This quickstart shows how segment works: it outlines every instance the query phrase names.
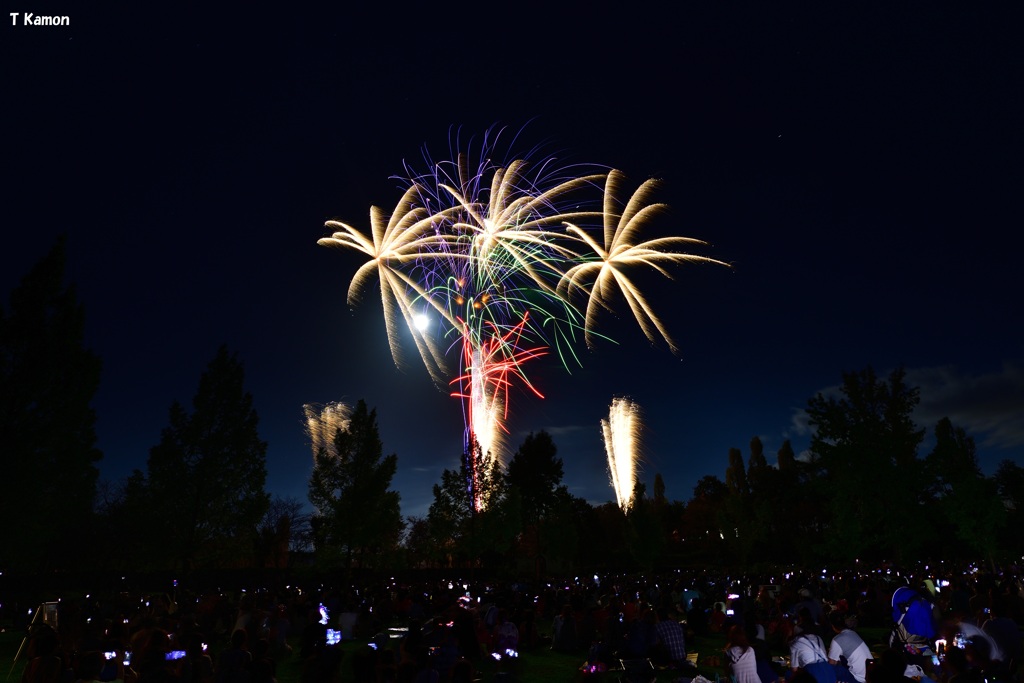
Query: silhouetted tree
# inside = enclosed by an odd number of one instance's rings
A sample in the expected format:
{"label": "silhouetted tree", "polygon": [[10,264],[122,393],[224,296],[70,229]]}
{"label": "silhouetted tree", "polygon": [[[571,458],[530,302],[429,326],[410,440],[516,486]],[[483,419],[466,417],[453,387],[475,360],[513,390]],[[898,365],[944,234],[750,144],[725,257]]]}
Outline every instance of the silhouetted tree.
{"label": "silhouetted tree", "polygon": [[720,479],[713,475],[704,475],[697,483],[694,487],[693,496],[693,500],[699,499],[706,500],[713,502],[720,502],[728,493],[728,488]]}
{"label": "silhouetted tree", "polygon": [[1019,557],[1024,550],[1024,537],[1019,531],[1024,528],[1024,468],[1011,460],[1003,460],[998,466],[994,478],[997,488],[998,496],[1006,510],[1007,517],[1004,532],[1001,536],[1001,546],[1009,556]]}
{"label": "silhouetted tree", "polygon": [[706,475],[700,479],[694,487],[693,496],[687,505],[683,520],[681,536],[687,553],[697,559],[722,558],[724,550],[724,529],[720,515],[721,509],[729,494],[729,490],[726,484],[713,475]]}
{"label": "silhouetted tree", "polygon": [[673,542],[672,533],[678,529],[678,519],[681,509],[675,506],[668,500],[665,483],[661,473],[656,473],[653,484],[653,494],[651,502],[653,511],[657,518],[659,527],[664,535],[662,541],[666,547],[666,553],[677,549],[669,547]]}
{"label": "silhouetted tree", "polygon": [[270,501],[266,512],[257,527],[255,555],[259,566],[280,570],[286,569],[289,564],[289,556],[292,549],[303,549],[309,541],[309,515],[304,513],[302,503],[294,498],[273,496]]}
{"label": "silhouetted tree", "polygon": [[629,546],[628,520],[614,500],[591,508],[587,511],[577,504],[577,513],[579,521],[580,547],[580,561],[590,566],[618,569],[635,567],[635,561],[632,557]]}
{"label": "silhouetted tree", "polygon": [[437,552],[437,545],[431,535],[429,523],[426,517],[410,516],[406,521],[405,532],[401,545],[405,552],[405,566],[416,569],[440,566],[441,554]]}
{"label": "silhouetted tree", "polygon": [[12,569],[54,568],[66,564],[80,565],[82,555],[90,549],[90,527],[98,473],[95,463],[102,458],[95,446],[95,416],[91,403],[99,384],[101,365],[99,357],[84,346],[84,313],[73,286],[64,284],[66,242],[62,237],[11,293],[9,313],[0,312],[0,450],[3,454],[5,490],[0,499],[0,517],[5,520],[0,537],[0,566]]}
{"label": "silhouetted tree", "polygon": [[759,437],[755,436],[750,440],[750,457],[748,462],[747,477],[747,483],[752,495],[756,497],[764,494],[765,480],[766,474],[769,467],[765,458],[763,445]]}
{"label": "silhouetted tree", "polygon": [[[903,558],[916,556],[921,544],[907,529],[920,515],[925,488],[924,473],[916,452],[925,432],[915,427],[910,415],[918,402],[919,390],[906,385],[904,369],[895,369],[884,382],[869,367],[859,372],[844,374],[840,398],[819,394],[809,401],[807,411],[813,431],[810,449],[815,466],[823,473],[824,479],[812,492],[827,512],[829,549],[835,558],[848,559],[885,556]],[[878,504],[850,504],[869,498]]]}
{"label": "silhouetted tree", "polygon": [[578,556],[580,535],[579,530],[578,501],[566,493],[558,498],[556,502],[548,508],[543,524],[539,528],[539,546],[543,549],[546,559],[546,564],[549,571],[568,571],[574,566]]}
{"label": "silhouetted tree", "polygon": [[323,449],[314,458],[314,466],[309,485],[309,500],[317,508],[312,521],[317,554],[328,564],[341,560],[350,569],[356,559],[362,567],[378,565],[396,550],[404,524],[400,512],[400,495],[390,488],[397,466],[397,454],[384,455],[376,419],[376,411],[368,409],[364,401],[360,399],[353,411],[347,427],[336,431],[333,454]]}
{"label": "silhouetted tree", "polygon": [[759,437],[753,436],[750,442],[750,454],[747,471],[747,480],[750,493],[745,527],[745,538],[749,543],[748,552],[759,558],[773,559],[778,545],[774,542],[776,530],[775,523],[778,514],[774,508],[775,489],[779,482],[778,471],[769,466],[764,455],[763,445]]}
{"label": "silhouetted tree", "polygon": [[168,557],[179,560],[186,571],[193,566],[250,564],[257,525],[267,509],[269,498],[265,490],[266,471],[265,460],[267,444],[259,438],[258,419],[251,394],[244,389],[244,365],[222,345],[202,375],[189,413],[178,401],[173,403],[169,412],[170,425],[163,431],[160,443],[151,449],[147,465],[146,491],[156,518],[151,528],[160,530],[160,544]]}
{"label": "silhouetted tree", "polygon": [[746,469],[743,460],[741,451],[736,448],[729,448],[728,457],[729,464],[726,473],[726,484],[731,495],[741,497],[747,497],[749,490],[746,474]]}
{"label": "silhouetted tree", "polygon": [[141,470],[136,469],[125,480],[115,483],[105,483],[101,489],[102,493],[97,502],[98,525],[102,530],[101,539],[104,551],[95,556],[100,568],[112,571],[166,569],[168,562],[160,536],[163,532],[161,521],[157,519],[150,497],[145,476]]}
{"label": "silhouetted tree", "polygon": [[752,437],[749,445],[750,449],[749,469],[754,470],[766,467],[767,463],[764,454],[764,448],[759,436]]}
{"label": "silhouetted tree", "polygon": [[469,480],[470,476],[468,468],[463,463],[458,470],[443,469],[440,483],[433,484],[433,493],[434,499],[428,510],[427,522],[431,538],[434,539],[437,555],[435,559],[443,566],[453,564],[457,566],[464,562],[469,562],[472,554],[470,547],[471,525],[474,512]]}
{"label": "silhouetted tree", "polygon": [[529,434],[508,463],[506,477],[509,487],[519,492],[522,500],[522,510],[524,527],[536,524],[544,518],[552,507],[565,498],[567,491],[562,481],[564,475],[563,460],[557,456],[557,448],[549,433],[543,431]]}
{"label": "silhouetted tree", "polygon": [[[491,458],[477,458],[473,466],[468,453],[463,455],[459,470],[443,470],[440,483],[433,485],[434,499],[428,511],[427,524],[430,535],[442,557],[441,564],[473,567],[507,552],[519,525],[518,496],[509,496],[506,488],[504,474],[499,463]],[[474,441],[470,447],[479,450]]]}
{"label": "silhouetted tree", "polygon": [[796,467],[795,453],[790,442],[787,438],[777,452],[777,466],[780,471],[795,471]]}
{"label": "silhouetted tree", "polygon": [[667,505],[666,488],[663,477],[660,472],[655,474],[653,486],[653,501],[659,509]]}
{"label": "silhouetted tree", "polygon": [[[565,526],[565,511],[570,507],[568,490],[562,483],[564,470],[562,458],[557,457],[557,447],[549,433],[543,431],[528,434],[507,465],[506,479],[511,499],[518,501],[520,508],[521,539],[520,551],[530,557],[559,558],[564,561],[572,549],[563,545],[567,543],[575,547],[575,532]],[[562,514],[552,515],[557,508]]]}
{"label": "silhouetted tree", "polygon": [[632,558],[643,570],[652,570],[664,553],[666,542],[666,535],[652,500],[646,497],[646,486],[639,481],[635,483],[631,506],[626,512],[628,533],[627,542]]}
{"label": "silhouetted tree", "polygon": [[753,547],[754,535],[752,531],[753,527],[751,494],[742,453],[738,448],[730,448],[728,453],[729,463],[726,472],[726,483],[729,493],[721,511],[722,525],[724,529],[725,540],[737,560],[742,564],[746,564]]}
{"label": "silhouetted tree", "polygon": [[950,419],[944,416],[935,427],[936,444],[924,463],[932,473],[930,477],[942,514],[941,528],[954,530],[954,534],[970,551],[968,557],[981,555],[993,561],[997,547],[999,532],[1006,520],[1005,506],[999,497],[995,479],[984,478],[977,460],[975,443],[962,428],[954,427]]}

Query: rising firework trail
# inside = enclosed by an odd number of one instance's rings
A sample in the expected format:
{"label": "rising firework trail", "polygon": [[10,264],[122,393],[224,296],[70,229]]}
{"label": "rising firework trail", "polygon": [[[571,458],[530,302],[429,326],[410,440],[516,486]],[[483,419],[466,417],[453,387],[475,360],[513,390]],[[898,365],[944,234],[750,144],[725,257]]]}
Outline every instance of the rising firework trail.
{"label": "rising firework trail", "polygon": [[601,419],[603,440],[606,452],[611,483],[619,508],[626,512],[632,505],[635,488],[637,481],[641,426],[639,406],[627,398],[614,398],[610,407],[608,420]]}
{"label": "rising firework trail", "polygon": [[[318,244],[358,250],[370,258],[353,276],[347,298],[352,306],[374,278],[379,284],[390,348],[395,364],[401,363],[401,339],[408,333],[435,384],[456,386],[451,393],[463,401],[466,452],[502,462],[506,453],[501,440],[508,411],[508,390],[514,383],[539,396],[523,367],[528,361],[554,351],[567,369],[580,361],[576,350],[581,340],[590,345],[602,335],[596,329],[601,310],[610,310],[619,291],[649,340],[664,339],[674,353],[679,349],[651,305],[627,273],[643,267],[671,278],[669,267],[685,263],[725,263],[681,250],[704,242],[688,237],[639,240],[641,228],[664,206],[649,202],[655,181],[644,182],[626,201],[622,199],[623,174],[596,167],[559,167],[552,158],[514,159],[505,164],[495,162],[497,136],[488,131],[478,149],[455,153],[453,161],[436,161],[424,154],[429,171],[421,174],[406,166],[406,190],[390,215],[371,206],[369,235],[341,221],[326,222],[333,233]],[[458,358],[459,368],[454,373],[447,365],[450,356]]]}

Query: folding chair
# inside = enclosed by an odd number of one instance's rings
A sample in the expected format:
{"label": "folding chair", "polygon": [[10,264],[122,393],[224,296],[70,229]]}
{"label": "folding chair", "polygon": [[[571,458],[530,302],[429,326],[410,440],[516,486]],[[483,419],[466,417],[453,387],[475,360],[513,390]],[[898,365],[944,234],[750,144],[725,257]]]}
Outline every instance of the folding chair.
{"label": "folding chair", "polygon": [[619,678],[619,683],[656,683],[656,673],[653,665],[650,659],[644,658],[642,659],[622,659],[619,663],[624,673]]}

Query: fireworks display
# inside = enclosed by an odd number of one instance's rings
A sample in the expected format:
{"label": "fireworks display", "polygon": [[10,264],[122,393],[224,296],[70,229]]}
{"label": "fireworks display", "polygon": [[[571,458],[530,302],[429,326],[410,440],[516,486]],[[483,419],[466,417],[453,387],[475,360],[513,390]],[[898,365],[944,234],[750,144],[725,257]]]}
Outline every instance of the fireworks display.
{"label": "fireworks display", "polygon": [[[516,385],[542,396],[524,370],[527,361],[554,352],[565,366],[580,362],[576,352],[580,339],[592,346],[601,310],[611,310],[618,291],[649,339],[663,338],[674,352],[678,348],[646,299],[626,272],[643,266],[671,278],[668,266],[686,262],[725,263],[680,250],[704,242],[679,236],[641,241],[639,235],[647,220],[665,207],[648,201],[656,182],[647,180],[624,203],[621,198],[624,176],[616,170],[560,168],[548,157],[532,163],[519,158],[503,165],[491,161],[497,139],[487,134],[476,152],[457,153],[455,160],[436,162],[427,157],[428,173],[407,172],[405,192],[390,216],[371,206],[369,235],[337,220],[325,223],[334,232],[317,243],[361,251],[371,259],[356,271],[347,293],[350,306],[356,302],[375,275],[379,284],[393,361],[402,364],[401,338],[408,332],[430,376],[463,402],[466,453],[478,453],[469,459],[502,460],[509,387]],[[447,364],[454,355],[460,365],[454,373]],[[470,473],[481,463],[469,462]]]}
{"label": "fireworks display", "polygon": [[310,440],[314,461],[320,456],[331,457],[337,456],[335,440],[336,435],[339,430],[343,431],[348,427],[352,411],[351,407],[341,402],[333,402],[325,405],[307,404],[303,406],[306,422],[306,432]]}
{"label": "fireworks display", "polygon": [[631,507],[638,474],[637,467],[639,457],[641,424],[639,406],[627,398],[615,398],[611,403],[608,420],[601,419],[602,434],[607,457],[610,478],[619,508],[625,511]]}

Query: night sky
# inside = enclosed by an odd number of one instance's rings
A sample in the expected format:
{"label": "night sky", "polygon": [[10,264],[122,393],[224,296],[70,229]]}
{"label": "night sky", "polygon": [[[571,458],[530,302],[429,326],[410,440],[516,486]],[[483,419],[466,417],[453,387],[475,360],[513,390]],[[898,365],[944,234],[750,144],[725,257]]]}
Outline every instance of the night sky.
{"label": "night sky", "polygon": [[986,474],[1005,458],[1024,464],[1024,317],[1021,282],[1024,95],[1019,20],[1000,4],[888,4],[870,11],[837,2],[778,7],[707,3],[705,9],[605,9],[587,2],[559,12],[520,5],[399,9],[400,3],[368,3],[380,9],[231,8],[28,1],[8,11],[69,16],[71,26],[4,26],[1,287],[5,308],[11,289],[62,233],[69,237],[68,275],[86,308],[88,344],[103,358],[103,377],[95,400],[102,478],[113,483],[145,464],[174,400],[190,403],[201,373],[222,343],[240,354],[268,448],[268,490],[304,502],[312,460],[303,422],[302,404],[365,400],[376,409],[385,453],[398,453],[397,487],[405,515],[424,515],[443,468],[457,468],[462,440],[462,411],[416,361],[398,370],[390,358],[378,295],[351,310],[344,299],[361,255],[316,246],[328,218],[367,228],[370,205],[392,208],[401,195],[403,162],[422,167],[423,149],[443,159],[455,140],[477,139],[491,126],[505,126],[512,157],[539,148],[565,164],[594,163],[621,169],[635,186],[650,176],[664,181],[658,197],[673,208],[652,230],[707,240],[700,253],[734,265],[679,267],[675,281],[651,278],[647,293],[674,333],[682,353],[648,343],[624,307],[601,328],[618,342],[601,344],[570,374],[549,358],[530,369],[544,400],[513,393],[509,422],[513,449],[531,431],[548,430],[556,440],[570,491],[596,504],[612,500],[598,426],[613,396],[630,395],[643,409],[646,423],[644,480],[663,474],[669,498],[687,500],[702,475],[724,476],[728,450],[760,436],[770,463],[786,437],[799,454],[810,441],[801,412],[812,395],[837,387],[843,373],[873,366],[882,376],[901,364],[922,394],[915,420],[930,431],[943,415],[974,436]]}

